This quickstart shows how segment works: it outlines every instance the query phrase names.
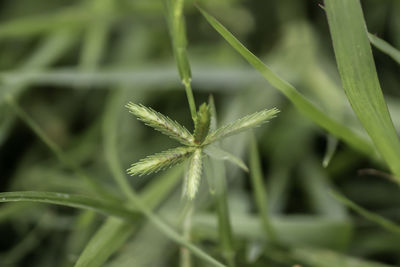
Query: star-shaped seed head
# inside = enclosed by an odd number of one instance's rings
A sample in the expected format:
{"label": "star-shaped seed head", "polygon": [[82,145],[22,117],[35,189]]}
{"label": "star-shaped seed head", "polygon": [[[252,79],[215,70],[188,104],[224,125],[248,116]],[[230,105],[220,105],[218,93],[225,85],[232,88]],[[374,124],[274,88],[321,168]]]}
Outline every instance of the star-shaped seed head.
{"label": "star-shaped seed head", "polygon": [[218,129],[211,131],[214,126],[212,122],[215,121],[214,114],[210,111],[215,109],[212,102],[210,106],[205,103],[200,106],[194,121],[194,132],[192,134],[183,126],[164,115],[150,108],[129,102],[126,106],[132,114],[147,125],[181,143],[183,146],[167,150],[147,157],[135,163],[127,170],[129,175],[142,175],[154,173],[171,167],[189,159],[189,167],[185,177],[184,190],[184,195],[193,200],[198,190],[202,171],[202,157],[206,154],[214,158],[227,160],[237,165],[247,171],[245,164],[238,158],[212,144],[224,138],[244,131],[259,126],[275,116],[280,111],[275,108],[254,113],[226,125]]}

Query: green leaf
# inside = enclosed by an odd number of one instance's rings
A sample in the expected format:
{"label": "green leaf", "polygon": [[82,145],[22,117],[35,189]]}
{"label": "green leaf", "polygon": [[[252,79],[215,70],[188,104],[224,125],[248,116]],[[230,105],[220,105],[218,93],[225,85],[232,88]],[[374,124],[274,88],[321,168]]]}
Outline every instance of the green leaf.
{"label": "green leaf", "polygon": [[150,108],[146,107],[142,105],[138,105],[130,102],[126,106],[132,114],[138,117],[139,120],[144,122],[145,124],[166,135],[178,141],[183,144],[188,145],[192,145],[194,140],[192,134],[183,126],[160,113]]}
{"label": "green leaf", "polygon": [[22,191],[18,192],[8,192],[0,193],[0,202],[35,202],[53,204],[66,206],[81,209],[92,210],[105,215],[114,216],[129,220],[133,220],[137,218],[138,215],[132,211],[129,210],[118,203],[107,202],[100,200],[79,195],[51,192]]}
{"label": "green leaf", "polygon": [[77,267],[97,267],[102,265],[116,249],[120,247],[130,236],[134,230],[135,224],[130,223],[116,218],[109,218],[101,227],[92,238],[86,247],[83,253],[78,260],[74,266]]}
{"label": "green leaf", "polygon": [[214,18],[205,11],[198,7],[200,11],[215,30],[220,33],[223,38],[253,66],[257,69],[270,84],[283,93],[296,107],[302,113],[313,121],[318,125],[356,149],[371,157],[375,157],[376,153],[370,142],[358,134],[337,121],[330,117],[318,108],[295,89],[292,85],[285,81],[276,74],[258,58],[253,54],[242,44],[222,25]]}
{"label": "green leaf", "polygon": [[399,64],[400,64],[400,51],[394,47],[384,40],[370,33],[368,33],[368,37],[370,42],[379,50],[391,57],[391,58]]}
{"label": "green leaf", "polygon": [[400,235],[400,225],[397,224],[379,215],[369,211],[363,208],[350,200],[343,195],[338,193],[339,192],[331,191],[331,193],[336,199],[364,217],[368,220],[369,220],[379,225],[385,229],[393,233],[398,234]]}
{"label": "green leaf", "polygon": [[132,175],[140,175],[140,176],[153,173],[156,173],[161,170],[164,170],[182,162],[188,158],[193,153],[194,149],[193,147],[179,147],[171,149],[162,152],[151,155],[141,160],[136,163],[132,164],[132,167],[128,169],[128,174]]}
{"label": "green leaf", "polygon": [[226,160],[236,165],[246,172],[248,172],[249,171],[247,166],[246,165],[241,159],[230,153],[214,145],[209,145],[204,148],[204,152],[209,156],[212,158],[219,160]]}
{"label": "green leaf", "polygon": [[267,109],[246,116],[242,118],[232,122],[224,126],[209,134],[204,142],[205,144],[209,144],[216,141],[229,136],[234,135],[252,128],[257,127],[261,125],[271,119],[274,118],[277,113],[279,113],[279,110],[275,108],[267,110]]}
{"label": "green leaf", "polygon": [[343,86],[350,103],[353,109],[372,140],[377,149],[395,175],[400,176],[400,143],[391,119],[379,82],[366,29],[364,18],[359,0],[326,0],[325,5],[337,63]]}

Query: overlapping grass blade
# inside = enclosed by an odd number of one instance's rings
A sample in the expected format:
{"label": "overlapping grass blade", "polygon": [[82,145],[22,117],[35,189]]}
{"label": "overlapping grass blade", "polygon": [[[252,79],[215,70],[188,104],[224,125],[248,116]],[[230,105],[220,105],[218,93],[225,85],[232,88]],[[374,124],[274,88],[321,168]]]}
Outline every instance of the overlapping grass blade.
{"label": "overlapping grass blade", "polygon": [[343,86],[350,103],[353,109],[378,150],[394,174],[400,177],[400,143],[387,108],[378,79],[362,11],[359,0],[326,0],[325,5],[337,63]]}
{"label": "overlapping grass blade", "polygon": [[362,216],[371,221],[379,225],[385,229],[393,233],[400,235],[400,225],[397,224],[379,215],[369,211],[363,208],[352,201],[343,195],[338,193],[339,192],[332,191],[331,194],[338,200]]}
{"label": "overlapping grass blade", "polygon": [[301,112],[321,127],[359,151],[360,151],[367,155],[375,158],[376,153],[373,147],[368,140],[366,140],[358,134],[326,114],[318,108],[295,89],[292,85],[285,81],[276,74],[258,58],[253,54],[242,44],[221,24],[217,20],[202,9],[200,7],[199,9],[203,15],[215,30],[220,33],[223,38],[253,66],[257,69],[270,84],[283,93],[298,109]]}
{"label": "overlapping grass blade", "polygon": [[400,51],[394,47],[384,40],[370,33],[368,33],[368,37],[370,42],[378,49],[389,56],[395,61],[399,64],[400,64]]}

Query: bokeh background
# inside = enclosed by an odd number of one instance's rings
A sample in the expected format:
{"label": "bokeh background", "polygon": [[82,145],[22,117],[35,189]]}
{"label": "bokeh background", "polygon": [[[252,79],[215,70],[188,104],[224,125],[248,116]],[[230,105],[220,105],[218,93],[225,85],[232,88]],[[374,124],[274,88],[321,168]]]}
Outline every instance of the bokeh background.
{"label": "bokeh background", "polygon": [[[183,86],[180,82],[173,56],[163,0],[88,0],[84,1],[48,0],[1,0],[0,5],[0,191],[51,191],[96,196],[93,191],[68,163],[72,159],[76,165],[102,184],[112,193],[119,194],[106,162],[107,139],[111,134],[123,169],[147,155],[173,147],[176,143],[138,122],[123,106],[130,101],[149,106],[192,129],[190,113]],[[255,131],[269,200],[268,206],[278,237],[288,245],[284,251],[272,249],[260,226],[249,175],[227,162],[228,196],[234,231],[238,266],[361,266],[375,267],[400,264],[400,238],[352,212],[329,195],[331,188],[339,191],[363,207],[395,221],[400,221],[400,196],[397,186],[385,178],[386,168],[336,140],[310,121],[242,59],[208,24],[190,0],[185,7],[189,57],[192,68],[193,87],[197,105],[207,100],[210,94],[214,96],[220,123],[228,122],[264,108],[278,107],[281,111],[278,117]],[[297,88],[320,108],[352,128],[362,131],[344,95],[337,69],[325,14],[320,1],[304,0],[255,1],[245,0],[200,0],[199,4],[215,16],[254,53],[282,77]],[[41,204],[13,203],[0,205],[0,266],[73,266],[86,244],[104,221],[106,217],[91,212]],[[178,266],[179,248],[142,219],[137,226],[104,266]],[[400,48],[400,2],[395,0],[362,0],[362,4],[369,31]],[[213,197],[203,177],[193,222],[193,241],[210,254],[220,259]],[[399,66],[387,56],[373,49],[379,78],[396,127],[400,130]],[[171,170],[173,188],[166,195],[157,210],[161,217],[172,224],[184,206],[181,196],[181,179]],[[250,135],[242,134],[224,141],[223,147],[248,163]],[[28,117],[66,154],[64,158],[50,149],[8,101],[10,95]],[[129,177],[130,184],[139,192],[160,183],[160,174],[143,177]],[[327,167],[322,164],[329,148],[336,149]],[[202,261],[195,259],[194,266],[206,266]]]}

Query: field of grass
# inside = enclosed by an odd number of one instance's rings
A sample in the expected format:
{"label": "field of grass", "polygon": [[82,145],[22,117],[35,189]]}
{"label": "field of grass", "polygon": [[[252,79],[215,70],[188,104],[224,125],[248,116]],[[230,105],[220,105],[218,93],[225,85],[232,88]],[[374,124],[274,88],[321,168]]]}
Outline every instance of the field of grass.
{"label": "field of grass", "polygon": [[3,0],[0,6],[0,266],[81,267],[198,267],[203,266],[250,267],[388,267],[400,266],[400,34],[400,2],[396,0],[273,0],[261,1],[239,0],[86,0],[82,1],[52,0]]}

